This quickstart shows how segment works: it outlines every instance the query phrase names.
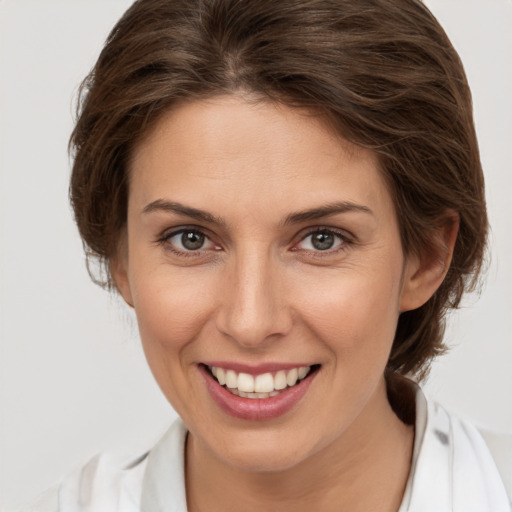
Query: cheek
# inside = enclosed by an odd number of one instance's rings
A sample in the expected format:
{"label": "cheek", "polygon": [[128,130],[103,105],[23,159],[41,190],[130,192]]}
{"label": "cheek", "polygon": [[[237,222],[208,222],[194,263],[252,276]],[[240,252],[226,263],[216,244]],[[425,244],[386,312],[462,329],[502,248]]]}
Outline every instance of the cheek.
{"label": "cheek", "polygon": [[308,297],[299,307],[302,311],[301,317],[307,325],[324,344],[337,355],[337,359],[362,360],[367,367],[373,361],[385,365],[393,341],[399,314],[399,292],[400,270],[387,268],[387,272],[366,271],[341,273],[337,276],[332,276],[323,283],[317,280],[315,287],[304,282],[305,287],[311,292],[307,295],[296,289],[294,293],[296,297]]}
{"label": "cheek", "polygon": [[207,284],[208,276],[196,276],[184,269],[176,271],[167,266],[163,266],[156,272],[141,274],[141,279],[133,279],[134,302],[141,338],[145,349],[148,355],[153,352],[158,352],[160,356],[167,354],[173,358],[173,362],[176,363],[176,353],[182,351],[197,335],[209,317],[213,306],[212,300],[207,291],[211,287]]}
{"label": "cheek", "polygon": [[[205,291],[205,285],[197,287],[197,282],[184,272],[173,273],[166,267],[157,272],[142,274],[140,280],[133,280],[134,302],[141,341],[148,364],[155,379],[163,393],[181,417],[188,418],[190,405],[201,403],[200,397],[195,396],[195,389],[188,386],[196,367],[194,363],[197,355],[194,342],[198,339],[205,324],[211,316],[212,299]],[[196,411],[197,414],[203,415],[204,411]]]}

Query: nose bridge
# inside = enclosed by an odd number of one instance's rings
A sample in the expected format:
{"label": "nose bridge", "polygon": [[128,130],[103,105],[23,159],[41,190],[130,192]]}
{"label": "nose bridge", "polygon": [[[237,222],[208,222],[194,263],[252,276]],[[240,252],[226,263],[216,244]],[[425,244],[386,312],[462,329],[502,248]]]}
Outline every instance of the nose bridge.
{"label": "nose bridge", "polygon": [[283,292],[277,267],[278,264],[272,256],[271,251],[262,244],[253,241],[238,250],[229,267],[221,310],[218,317],[219,329],[242,345],[249,347],[257,347],[274,335],[285,334],[289,328],[291,321],[283,300]]}

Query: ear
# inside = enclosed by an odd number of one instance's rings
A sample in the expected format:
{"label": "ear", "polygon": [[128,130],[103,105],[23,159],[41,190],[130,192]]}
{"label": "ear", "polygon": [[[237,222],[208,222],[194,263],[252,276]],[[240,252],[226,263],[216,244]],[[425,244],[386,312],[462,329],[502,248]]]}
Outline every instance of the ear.
{"label": "ear", "polygon": [[129,278],[128,246],[126,232],[120,238],[116,255],[110,260],[109,269],[116,288],[119,293],[128,305],[133,308],[133,300]]}
{"label": "ear", "polygon": [[459,215],[451,210],[445,215],[433,234],[430,245],[421,252],[409,255],[406,259],[404,270],[400,307],[400,312],[410,311],[419,308],[429,300],[444,280],[450,266],[459,228]]}

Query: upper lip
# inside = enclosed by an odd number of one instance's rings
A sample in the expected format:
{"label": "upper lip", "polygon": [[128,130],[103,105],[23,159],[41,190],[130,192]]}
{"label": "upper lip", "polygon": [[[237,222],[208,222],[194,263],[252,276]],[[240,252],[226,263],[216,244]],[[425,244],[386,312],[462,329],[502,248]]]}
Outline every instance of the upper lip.
{"label": "upper lip", "polygon": [[257,364],[251,364],[239,362],[225,361],[220,361],[216,360],[214,361],[203,361],[202,364],[209,366],[218,367],[229,370],[233,370],[238,373],[246,373],[252,375],[260,375],[260,374],[276,372],[282,370],[288,370],[296,368],[313,366],[313,363],[306,363],[302,362],[298,363],[287,363],[273,362]]}

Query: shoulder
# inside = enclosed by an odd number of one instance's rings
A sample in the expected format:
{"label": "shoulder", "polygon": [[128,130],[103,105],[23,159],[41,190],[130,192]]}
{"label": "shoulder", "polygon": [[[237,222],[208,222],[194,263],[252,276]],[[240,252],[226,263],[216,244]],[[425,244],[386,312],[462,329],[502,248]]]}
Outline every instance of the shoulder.
{"label": "shoulder", "polygon": [[418,387],[416,399],[415,444],[405,510],[425,511],[424,503],[428,503],[431,510],[452,510],[468,512],[510,512],[510,473],[512,460],[508,451],[512,447],[510,436],[496,435],[488,435],[487,439],[469,422],[448,411],[436,402],[427,399]]}
{"label": "shoulder", "polygon": [[95,456],[87,463],[64,478],[60,485],[47,491],[32,505],[20,512],[136,512],[155,509],[153,501],[180,505],[176,510],[186,510],[184,475],[184,449],[187,431],[182,422],[178,419],[171,426],[165,434],[150,451],[136,458],[117,457],[107,453]]}
{"label": "shoulder", "polygon": [[478,429],[493,457],[499,472],[502,478],[510,499],[512,502],[512,434],[499,433],[484,429]]}
{"label": "shoulder", "polygon": [[140,511],[140,499],[144,472],[147,458],[147,454],[130,461],[120,458],[115,458],[108,454],[101,454],[96,456],[83,466],[66,476],[59,485],[49,489],[40,496],[37,501],[19,512],[86,512],[95,511],[136,512]]}

